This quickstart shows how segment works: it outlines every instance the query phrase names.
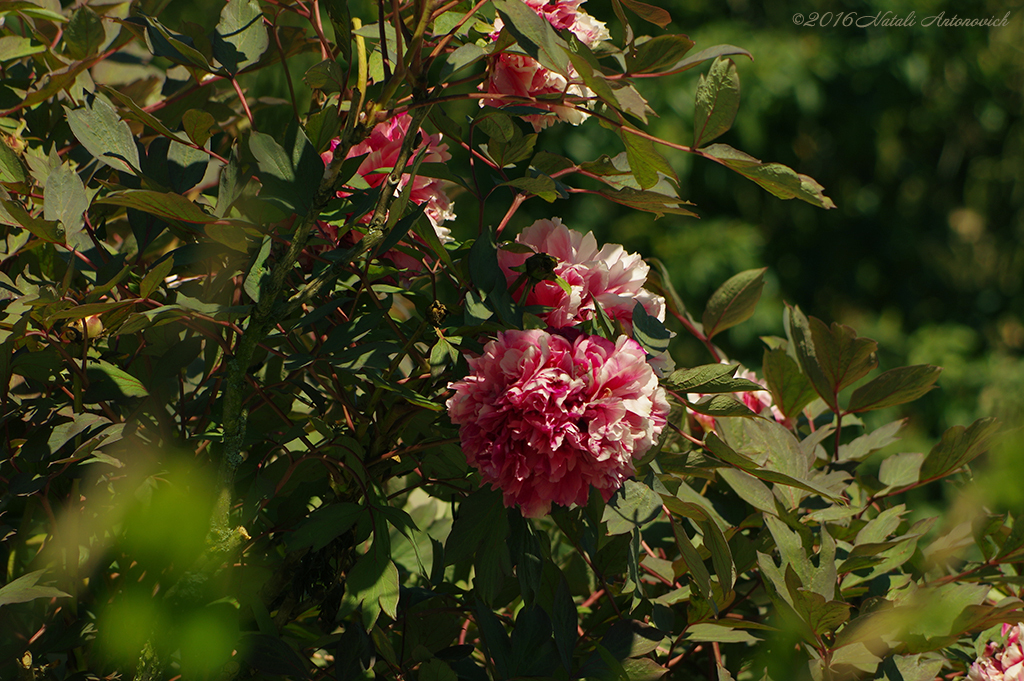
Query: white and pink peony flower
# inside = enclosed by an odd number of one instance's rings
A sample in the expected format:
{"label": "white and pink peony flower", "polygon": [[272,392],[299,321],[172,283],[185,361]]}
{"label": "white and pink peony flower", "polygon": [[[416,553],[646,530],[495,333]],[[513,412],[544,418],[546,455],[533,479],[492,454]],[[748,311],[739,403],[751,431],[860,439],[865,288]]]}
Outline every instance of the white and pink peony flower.
{"label": "white and pink peony flower", "polygon": [[[408,113],[402,113],[376,125],[364,141],[350,148],[345,158],[351,158],[366,155],[357,170],[357,174],[372,188],[379,187],[391,172],[398,157],[402,143],[412,119]],[[449,229],[442,224],[455,218],[452,202],[445,191],[442,180],[417,175],[413,180],[410,196],[411,203],[424,206],[424,212],[442,243],[452,241]],[[423,163],[444,163],[452,158],[440,133],[428,135],[421,131],[422,141],[413,149],[412,158],[425,150]],[[419,264],[410,257],[395,251],[392,258],[399,266],[419,268]],[[330,150],[321,154],[325,165],[331,162],[339,141],[334,139],[330,146]],[[325,226],[326,235],[333,241],[337,241],[337,227]],[[409,175],[405,174],[395,191],[402,192],[409,181]],[[372,219],[371,212],[361,218],[361,223],[366,224]],[[348,196],[348,192],[338,191],[340,197]],[[359,232],[348,232],[355,238]]]}
{"label": "white and pink peony flower", "polygon": [[1022,649],[1021,635],[1024,622],[1016,625],[1004,624],[1002,630],[1005,641],[1002,645],[991,642],[987,643],[981,657],[974,662],[968,672],[967,677],[968,681],[1024,681],[1024,649]]}
{"label": "white and pink peony flower", "polygon": [[[547,253],[558,260],[554,273],[569,284],[568,294],[556,281],[538,281],[526,297],[525,304],[554,308],[541,318],[553,328],[569,327],[594,318],[596,301],[610,318],[621,321],[626,329],[630,329],[633,309],[638,301],[649,314],[663,322],[665,318],[665,300],[644,288],[649,268],[640,255],[627,252],[621,245],[609,244],[599,248],[592,233],[585,234],[567,227],[558,218],[538,220],[519,234],[515,241],[537,253]],[[513,268],[523,264],[532,254],[498,250],[498,261],[510,285],[521,276]],[[513,295],[520,296],[520,290]]]}
{"label": "white and pink peony flower", "polygon": [[[593,97],[594,93],[582,83],[572,66],[568,67],[568,78],[545,68],[532,58],[523,54],[502,53],[491,59],[488,70],[488,79],[480,88],[489,94],[506,95],[531,99],[557,95],[583,98]],[[526,4],[540,16],[548,21],[556,31],[568,30],[590,48],[610,38],[610,34],[605,24],[595,19],[580,8],[584,0],[527,0]],[[590,115],[570,105],[537,101],[529,105],[549,111],[556,115],[534,114],[523,117],[538,131],[559,120],[579,125]],[[488,105],[498,107],[521,102],[496,97],[481,99],[481,106]],[[503,26],[503,20],[497,17],[490,38],[496,40]]]}
{"label": "white and pink peony flower", "polygon": [[551,333],[543,330],[509,330],[487,344],[481,357],[469,359],[470,375],[448,386],[456,391],[446,404],[452,421],[460,426],[461,442],[469,463],[480,471],[483,480],[502,492],[506,506],[518,505],[527,518],[548,514],[552,503],[568,506],[585,504],[592,486],[607,501],[634,471],[634,461],[651,448],[664,428],[670,408],[640,345],[622,335],[616,342],[571,331]]}

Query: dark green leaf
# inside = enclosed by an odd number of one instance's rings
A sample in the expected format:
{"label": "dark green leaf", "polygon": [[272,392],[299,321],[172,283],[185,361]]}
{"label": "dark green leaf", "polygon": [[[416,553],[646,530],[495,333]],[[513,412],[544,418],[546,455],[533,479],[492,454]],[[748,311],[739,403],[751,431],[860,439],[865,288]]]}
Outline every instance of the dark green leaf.
{"label": "dark green leaf", "polygon": [[244,289],[247,295],[255,302],[259,302],[264,280],[270,276],[270,268],[266,263],[271,251],[273,240],[267,235],[262,241],[260,249],[244,281]]}
{"label": "dark green leaf", "polygon": [[917,399],[932,389],[942,368],[929,365],[916,365],[893,369],[885,372],[855,390],[852,395],[847,409],[849,413],[854,413],[880,409],[912,401]]}
{"label": "dark green leaf", "polygon": [[445,545],[445,559],[448,565],[454,564],[474,554],[485,536],[497,536],[503,538],[508,535],[508,524],[501,494],[488,488],[482,488],[469,496],[459,505],[457,515]]}
{"label": "dark green leaf", "polygon": [[174,33],[161,24],[156,18],[141,13],[128,19],[126,23],[134,23],[144,27],[146,40],[150,50],[154,55],[164,57],[178,64],[188,67],[197,68],[210,74],[214,71],[205,56],[195,48],[192,38],[184,35]]}
{"label": "dark green leaf", "polygon": [[95,55],[106,39],[106,35],[101,18],[93,10],[86,6],[80,6],[73,12],[64,32],[64,39],[68,55],[75,59],[80,60]]}
{"label": "dark green leaf", "polygon": [[187,136],[198,146],[205,146],[206,142],[210,139],[212,127],[215,125],[215,119],[209,112],[195,109],[189,109],[182,116],[182,126]]}
{"label": "dark green leaf", "polygon": [[657,318],[650,315],[640,303],[636,303],[632,313],[633,337],[646,350],[648,354],[656,356],[668,351],[672,334]]}
{"label": "dark green leaf", "polygon": [[55,243],[64,243],[65,235],[65,230],[63,226],[56,222],[33,217],[16,202],[0,198],[0,221],[8,224],[12,222],[25,228],[33,235],[45,241]]}
{"label": "dark green leaf", "polygon": [[484,645],[500,678],[507,679],[512,677],[512,670],[516,662],[512,657],[510,640],[501,622],[491,610],[482,603],[478,601],[474,609],[477,625],[482,635]]}
{"label": "dark green leaf", "polygon": [[712,295],[702,317],[705,336],[710,339],[719,332],[732,327],[750,318],[759,300],[764,284],[764,275],[766,268],[744,271],[730,278]]}
{"label": "dark green leaf", "polygon": [[135,139],[129,127],[118,115],[112,106],[98,97],[94,97],[84,107],[77,109],[64,108],[69,126],[77,139],[95,158],[117,170],[134,174],[141,166]]}
{"label": "dark green leaf", "polygon": [[494,0],[494,5],[506,28],[516,39],[521,47],[544,67],[568,78],[568,58],[563,49],[566,44],[557,34],[547,20],[540,17],[535,11],[520,0]]}
{"label": "dark green leaf", "polygon": [[92,384],[98,381],[108,381],[114,385],[122,397],[146,397],[149,393],[139,379],[119,368],[103,360],[91,360],[87,363],[86,372]]}
{"label": "dark green leaf", "polygon": [[777,512],[773,495],[770,489],[762,482],[747,472],[734,468],[725,467],[717,470],[717,474],[735,491],[738,496],[758,510],[773,514]]}
{"label": "dark green leaf", "polygon": [[336,538],[350,529],[362,513],[366,512],[365,507],[352,503],[343,502],[336,504],[322,506],[314,511],[296,527],[294,531],[287,536],[287,546],[289,551],[297,551],[308,547],[314,552],[319,551]]}
{"label": "dark green leaf", "polygon": [[766,381],[772,394],[774,404],[789,418],[795,418],[817,395],[808,378],[802,372],[796,361],[782,348],[765,349],[762,367]]}
{"label": "dark green leaf", "polygon": [[664,28],[672,21],[671,16],[667,11],[659,7],[640,2],[639,0],[620,0],[623,5],[634,12],[643,19],[660,27]]}
{"label": "dark green leaf", "polygon": [[287,212],[293,212],[303,215],[307,213],[317,192],[324,170],[323,162],[297,124],[293,120],[283,138],[287,146],[282,147],[272,136],[253,131],[249,139],[249,146],[258,163],[260,181],[264,184],[260,196],[278,205]]}
{"label": "dark green leaf", "polygon": [[665,213],[697,217],[695,213],[682,207],[686,205],[694,205],[690,202],[683,200],[675,196],[671,196],[651,191],[639,191],[626,186],[616,190],[603,189],[598,193],[616,203],[640,210],[653,213],[658,217],[662,217]]}
{"label": "dark green leaf", "polygon": [[467,43],[460,46],[452,52],[448,54],[443,65],[439,76],[440,82],[447,82],[453,74],[470,65],[484,58],[488,55],[488,51],[474,43]]}
{"label": "dark green leaf", "polygon": [[978,419],[968,427],[958,426],[951,427],[943,433],[941,440],[929,453],[921,467],[920,476],[922,480],[929,480],[946,475],[969,463],[992,446],[996,435],[1000,428],[996,419],[990,417]]}
{"label": "dark green leaf", "polygon": [[147,272],[140,285],[140,297],[144,299],[149,298],[157,289],[173,268],[174,262],[173,253],[164,258],[159,262],[155,264],[151,270]]}
{"label": "dark green leaf", "polygon": [[339,92],[344,85],[344,75],[339,65],[335,59],[327,59],[310,67],[305,73],[303,79],[310,88],[321,90],[325,92]]}
{"label": "dark green leaf", "polygon": [[660,514],[662,502],[658,495],[643,483],[628,478],[622,487],[609,501],[605,509],[602,521],[607,523],[608,533],[612,535],[628,532],[653,520]]}
{"label": "dark green leaf", "polygon": [[710,552],[714,569],[723,592],[731,591],[737,577],[731,550],[722,530],[714,520],[709,519],[698,523],[703,534],[704,545]]}
{"label": "dark green leaf", "polygon": [[756,390],[762,390],[763,386],[746,379],[732,377],[739,365],[718,363],[677,370],[662,381],[665,386],[677,392],[684,393],[701,393],[708,394],[727,393]]}
{"label": "dark green leaf", "polygon": [[213,54],[229,73],[235,74],[258,61],[269,45],[269,36],[263,21],[263,16],[258,0],[230,0],[221,11],[212,42]]}
{"label": "dark green leaf", "polygon": [[687,402],[688,406],[694,411],[710,416],[716,417],[752,417],[757,416],[745,404],[728,395],[718,394],[703,397],[695,402]]}
{"label": "dark green leaf", "polygon": [[686,631],[686,640],[708,642],[757,644],[761,641],[745,630],[713,623],[697,623],[688,627]]}
{"label": "dark green leaf", "polygon": [[346,577],[346,597],[352,597],[363,605],[363,625],[370,630],[382,611],[393,619],[397,616],[397,608],[399,596],[399,577],[398,570],[385,549],[379,545],[376,538],[368,553],[359,558]]}
{"label": "dark green leaf", "polygon": [[718,57],[713,63],[706,78],[701,76],[696,89],[694,119],[694,147],[700,147],[702,143],[711,141],[730,129],[735,119],[740,100],[740,83],[735,63],[730,59]]}
{"label": "dark green leaf", "polygon": [[248,253],[248,243],[244,229],[236,224],[208,224],[204,226],[204,230],[213,240],[241,253]]}
{"label": "dark green leaf", "polygon": [[823,192],[823,187],[810,177],[797,173],[787,166],[777,163],[765,163],[725,144],[714,144],[702,149],[699,153],[705,157],[715,161],[750,179],[775,196],[782,199],[798,198],[811,204],[826,209],[835,208],[835,204]]}
{"label": "dark green leaf", "polygon": [[711,585],[710,574],[693,545],[685,528],[683,522],[673,519],[672,526],[677,546],[680,551],[683,560],[693,579],[693,583],[702,597],[706,600],[711,600]]}
{"label": "dark green leaf", "polygon": [[174,141],[170,141],[167,156],[167,170],[172,190],[180,194],[187,193],[202,181],[210,162],[210,158],[204,150]]}
{"label": "dark green leaf", "polygon": [[691,69],[704,62],[713,59],[724,56],[737,55],[743,55],[752,59],[751,55],[748,51],[738,47],[730,45],[717,45],[703,50],[697,53],[684,58],[678,61],[670,67],[663,69],[667,73],[678,73]]}
{"label": "dark green leaf", "polygon": [[541,175],[534,177],[525,177],[517,178],[501,184],[508,186],[512,186],[522,190],[528,194],[538,196],[550,203],[559,197],[554,180],[546,175]]}
{"label": "dark green leaf", "polygon": [[115,205],[136,209],[162,218],[200,224],[216,222],[218,218],[207,214],[195,204],[179,194],[167,193],[141,189],[129,189],[117,192],[113,192],[96,201],[96,203]]}
{"label": "dark green leaf", "polygon": [[669,69],[681,60],[690,49],[694,46],[694,42],[684,35],[665,35],[655,37],[637,46],[635,56],[627,55],[627,65],[629,73],[639,73],[656,72]]}

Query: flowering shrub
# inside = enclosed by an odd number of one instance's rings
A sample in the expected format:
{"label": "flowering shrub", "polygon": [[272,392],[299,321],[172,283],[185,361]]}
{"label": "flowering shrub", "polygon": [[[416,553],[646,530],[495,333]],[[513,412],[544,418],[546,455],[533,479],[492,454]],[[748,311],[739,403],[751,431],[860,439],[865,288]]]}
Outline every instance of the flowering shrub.
{"label": "flowering shrub", "polygon": [[620,336],[614,343],[603,338],[568,332],[564,335],[539,330],[523,331],[511,330],[487,344],[481,357],[469,359],[470,375],[450,386],[456,393],[446,402],[452,422],[459,425],[462,446],[469,463],[480,470],[483,480],[502,491],[506,506],[518,505],[527,518],[548,514],[552,503],[564,505],[585,505],[592,487],[607,501],[635,471],[633,462],[649,450],[663,430],[669,410],[665,394],[647,361],[645,351],[633,340]]}
{"label": "flowering shrub", "polygon": [[[916,490],[939,481],[962,486],[997,434],[992,418],[950,427],[932,447],[892,450],[904,426],[898,409],[934,388],[940,369],[922,364],[879,371],[878,343],[789,307],[766,346],[759,378],[722,361],[730,330],[754,315],[766,270],[741,271],[722,283],[695,317],[662,265],[536,214],[580,217],[591,201],[609,201],[649,220],[684,221],[695,214],[674,171],[682,153],[729,169],[778,198],[834,208],[819,183],[779,163],[762,162],[724,143],[739,106],[738,46],[706,46],[667,32],[668,12],[635,0],[613,1],[617,41],[576,2],[378,3],[370,15],[342,1],[228,0],[214,26],[175,21],[162,5],[136,0],[120,4],[12,2],[0,6],[0,361],[1,485],[0,677],[71,681],[211,679],[658,679],[910,679],[1017,674],[1019,628],[971,667],[974,637],[1023,614],[1015,589],[1024,559],[1024,520],[983,510],[945,526],[906,507]],[[647,130],[649,83],[695,68],[693,139],[663,140]],[[607,128],[613,153],[572,159],[543,149],[560,120]],[[707,357],[672,371],[672,355]],[[690,429],[688,411],[714,426]]]}

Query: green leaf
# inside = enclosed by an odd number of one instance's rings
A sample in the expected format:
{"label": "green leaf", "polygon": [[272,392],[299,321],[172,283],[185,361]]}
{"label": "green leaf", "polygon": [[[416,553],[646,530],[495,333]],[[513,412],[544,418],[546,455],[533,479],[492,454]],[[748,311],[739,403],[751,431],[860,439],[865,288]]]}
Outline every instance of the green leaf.
{"label": "green leaf", "polygon": [[834,412],[839,412],[837,397],[841,390],[864,376],[877,366],[877,343],[870,339],[857,337],[855,331],[849,327],[835,323],[830,328],[817,318],[806,319],[798,308],[790,308],[790,331],[796,345],[797,356],[805,373],[818,393]]}
{"label": "green leaf", "polygon": [[331,141],[337,137],[340,131],[339,118],[337,107],[329,103],[319,111],[308,116],[305,131],[316,152],[321,153],[329,149]]}
{"label": "green leaf", "polygon": [[855,390],[846,409],[850,413],[854,413],[880,409],[912,401],[917,399],[932,389],[941,371],[940,367],[928,365],[917,365],[893,369],[885,372]]}
{"label": "green leaf", "polygon": [[811,382],[802,372],[796,361],[782,348],[765,349],[762,366],[766,382],[771,392],[774,403],[787,418],[795,418],[815,398],[816,394]]}
{"label": "green leaf", "polygon": [[632,312],[633,338],[651,355],[656,356],[668,351],[672,333],[657,318],[649,315],[641,303],[636,303]]}
{"label": "green leaf", "polygon": [[686,628],[686,640],[693,641],[728,643],[758,644],[760,640],[745,630],[713,623],[696,623]]}
{"label": "green leaf", "polygon": [[665,213],[696,217],[697,214],[681,206],[688,205],[694,205],[690,202],[682,200],[676,196],[672,196],[651,191],[639,191],[626,186],[615,190],[602,189],[598,192],[606,198],[616,203],[647,212],[653,213],[658,217],[662,217]]}
{"label": "green leaf", "polygon": [[22,226],[33,235],[45,241],[53,243],[64,243],[65,235],[65,230],[63,226],[56,222],[33,217],[16,202],[0,198],[0,222],[7,224],[13,223]]}
{"label": "green leaf", "polygon": [[905,421],[901,419],[877,428],[856,438],[847,444],[840,446],[836,462],[860,461],[866,458],[873,452],[883,448],[899,440],[896,434],[905,426]]}
{"label": "green leaf", "polygon": [[706,79],[702,74],[698,83],[695,98],[694,123],[694,138],[693,147],[697,147],[716,138],[731,128],[738,110],[740,101],[740,83],[735,63],[730,59],[719,57],[714,60]]}
{"label": "green leaf", "polygon": [[157,289],[173,268],[174,262],[173,253],[154,265],[140,283],[140,297],[144,299],[149,298]]}
{"label": "green leaf", "polygon": [[641,657],[657,649],[666,638],[666,634],[655,627],[633,619],[622,619],[612,624],[599,643],[617,660],[622,660]]}
{"label": "green leaf", "polygon": [[0,182],[7,183],[19,183],[26,182],[28,178],[28,174],[17,153],[7,145],[3,138],[0,138]]}
{"label": "green leaf", "polygon": [[399,576],[397,568],[385,549],[375,539],[368,552],[360,558],[346,576],[346,596],[350,596],[363,605],[363,623],[365,628],[371,629],[382,611],[394,620],[397,616],[397,608],[399,597]]}
{"label": "green leaf", "polygon": [[303,79],[310,88],[324,91],[328,93],[333,92],[338,92],[344,87],[344,75],[336,59],[327,59],[312,66],[305,72]]}
{"label": "green leaf", "polygon": [[171,189],[179,194],[183,194],[188,192],[201,182],[210,163],[210,156],[202,149],[197,149],[190,145],[180,143],[176,141],[170,141],[166,160]]}
{"label": "green leaf", "polygon": [[284,148],[271,136],[258,132],[252,132],[249,139],[249,147],[256,159],[259,169],[259,178],[263,185],[260,197],[271,201],[289,212],[305,215],[309,210],[318,189],[324,170],[323,162],[298,125],[293,121],[286,132]]}
{"label": "green leaf", "polygon": [[44,209],[43,216],[46,220],[55,221],[60,221],[64,226],[68,236],[81,230],[84,225],[83,215],[89,206],[89,199],[83,183],[77,174],[68,163],[64,163],[48,175],[44,191]]}
{"label": "green leaf", "polygon": [[77,60],[85,59],[96,54],[106,40],[106,35],[102,20],[97,13],[88,7],[83,5],[77,8],[72,14],[63,34],[68,55]]}
{"label": "green leaf", "polygon": [[725,144],[713,144],[702,149],[698,153],[708,159],[713,160],[748,178],[778,198],[785,199],[798,198],[815,206],[827,209],[835,208],[835,204],[823,193],[824,188],[812,178],[797,173],[787,166],[777,163],[765,163]]}
{"label": "green leaf", "polygon": [[728,395],[718,394],[703,397],[695,402],[686,402],[693,411],[715,417],[753,417],[757,416],[745,404]]}
{"label": "green leaf", "polygon": [[519,45],[533,58],[546,68],[568,78],[568,58],[563,49],[567,45],[556,33],[549,22],[541,17],[521,0],[494,0],[493,3],[506,28],[516,39]]}
{"label": "green leaf", "polygon": [[[829,490],[809,480],[799,479],[781,472],[760,467],[755,462],[732,449],[713,430],[705,435],[705,446],[709,452],[724,462],[750,474],[761,480],[796,488],[819,495],[832,500],[837,500],[834,494]],[[773,424],[779,428],[778,424]]]}
{"label": "green leaf", "polygon": [[547,175],[542,175],[534,177],[520,177],[501,184],[500,186],[511,186],[522,190],[530,195],[536,195],[550,203],[556,200],[559,196],[556,187],[555,181]]}
{"label": "green leaf", "polygon": [[764,274],[767,268],[743,271],[732,277],[716,290],[709,300],[702,317],[705,336],[710,339],[718,333],[745,321],[751,317],[758,302],[764,285]]}
{"label": "green leaf", "polygon": [[183,222],[200,224],[217,222],[218,218],[207,214],[195,204],[179,194],[168,193],[139,189],[129,189],[117,192],[113,192],[96,201],[96,203],[122,206],[138,210],[167,219],[177,220]]}
{"label": "green leaf", "polygon": [[164,57],[178,64],[210,73],[215,72],[201,51],[196,49],[192,38],[172,32],[160,23],[157,19],[140,13],[126,20],[125,23],[140,25],[144,28],[147,45],[152,53],[157,56]]}
{"label": "green leaf", "polygon": [[508,522],[501,494],[488,488],[481,488],[465,499],[460,505],[450,533],[445,544],[445,563],[451,565],[473,555],[486,536],[506,537],[508,533]]}
{"label": "green leaf", "polygon": [[261,246],[245,279],[243,287],[247,295],[255,302],[259,302],[262,289],[263,281],[270,276],[270,268],[266,264],[267,259],[269,258],[272,246],[272,240],[269,236],[265,236],[262,241]]}
{"label": "green leaf", "polygon": [[286,545],[289,551],[298,551],[308,547],[314,552],[320,551],[337,537],[343,534],[353,526],[361,514],[367,512],[366,508],[358,504],[346,502],[322,506],[312,512],[308,517],[298,524],[293,532],[287,535]]}
{"label": "green leaf", "polygon": [[611,498],[605,508],[601,522],[607,522],[608,534],[613,535],[629,532],[654,520],[661,512],[662,502],[659,496],[645,484],[632,479],[626,479],[621,489]]}
{"label": "green leaf", "polygon": [[69,126],[77,139],[95,158],[116,170],[135,174],[140,167],[140,163],[136,141],[128,125],[118,115],[114,108],[105,101],[97,97],[91,97],[83,108],[75,109],[64,108]]}
{"label": "green leaf", "polygon": [[667,11],[659,7],[640,2],[639,0],[619,0],[623,5],[631,10],[643,19],[660,27],[665,28],[672,21],[671,16]]}
{"label": "green leaf", "polygon": [[149,393],[139,379],[119,368],[103,360],[90,360],[86,366],[86,373],[92,383],[98,381],[108,381],[113,384],[123,397],[146,397]]}
{"label": "green leaf", "polygon": [[467,43],[460,46],[446,56],[445,61],[441,69],[439,76],[440,83],[447,82],[453,74],[470,65],[488,56],[488,50],[473,43]]}
{"label": "green leaf", "polygon": [[690,49],[694,46],[694,42],[684,35],[665,35],[655,37],[637,46],[635,52],[635,56],[627,53],[627,68],[629,73],[640,73],[657,72],[661,70],[667,70],[680,61]]}
{"label": "green leaf", "polygon": [[731,550],[722,530],[715,521],[710,519],[698,522],[703,534],[704,545],[710,551],[713,565],[721,589],[727,593],[732,589],[737,576]]}
{"label": "green leaf", "polygon": [[685,57],[669,67],[665,69],[665,75],[679,73],[693,68],[703,62],[723,56],[742,55],[752,59],[751,54],[745,49],[730,45],[717,45],[703,50],[688,57]]}
{"label": "green leaf", "polygon": [[263,21],[263,15],[258,0],[231,0],[222,8],[212,41],[213,55],[229,73],[235,74],[258,61],[269,45],[269,36]]}
{"label": "green leaf", "polygon": [[736,493],[741,498],[752,506],[760,511],[773,514],[777,512],[773,494],[765,484],[747,472],[734,468],[724,467],[715,471]]}
{"label": "green leaf", "polygon": [[878,473],[879,481],[886,487],[882,491],[887,493],[917,483],[920,479],[920,473],[925,457],[924,453],[898,453],[883,460]]}
{"label": "green leaf", "polygon": [[706,600],[711,600],[711,585],[710,574],[692,543],[682,521],[673,519],[672,526],[677,546],[680,551],[682,559],[693,578],[693,582],[702,597]]}
{"label": "green leaf", "polygon": [[209,112],[195,109],[189,109],[182,116],[182,127],[188,137],[197,145],[201,147],[204,146],[211,136],[211,130],[215,124],[215,119]]}
{"label": "green leaf", "polygon": [[962,426],[954,426],[944,432],[940,442],[934,446],[923,463],[920,472],[920,480],[929,480],[941,477],[966,465],[993,445],[995,437],[1000,428],[998,421],[993,417],[978,419],[966,428]]}
{"label": "green leaf", "polygon": [[620,136],[626,149],[629,166],[642,190],[646,190],[655,186],[660,178],[659,172],[677,181],[674,171],[665,159],[657,150],[652,140],[635,135],[622,130]]}
{"label": "green leaf", "polygon": [[763,386],[746,379],[732,377],[739,365],[718,363],[677,370],[661,382],[666,386],[676,392],[713,394],[757,390],[763,390]]}
{"label": "green leaf", "polygon": [[420,665],[417,677],[419,681],[458,681],[458,676],[447,663],[437,658],[433,658]]}
{"label": "green leaf", "polygon": [[238,225],[234,224],[208,224],[204,226],[204,231],[215,241],[224,245],[233,250],[243,253],[248,253],[248,241],[244,229]]}
{"label": "green leaf", "polygon": [[0,63],[11,61],[42,52],[47,51],[47,46],[43,44],[26,37],[11,35],[0,37]]}
{"label": "green leaf", "polygon": [[27,602],[39,598],[70,597],[70,595],[53,587],[37,585],[46,570],[37,570],[15,579],[0,588],[0,606]]}

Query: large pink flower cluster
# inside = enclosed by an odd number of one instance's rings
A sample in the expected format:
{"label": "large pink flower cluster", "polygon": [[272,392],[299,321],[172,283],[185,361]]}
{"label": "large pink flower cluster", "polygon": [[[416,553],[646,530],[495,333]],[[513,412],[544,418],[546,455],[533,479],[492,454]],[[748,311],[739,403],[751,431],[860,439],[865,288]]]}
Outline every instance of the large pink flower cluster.
{"label": "large pink flower cluster", "polygon": [[[533,99],[554,96],[591,97],[595,94],[581,82],[572,66],[567,67],[569,78],[545,68],[529,56],[504,51],[492,59],[489,65],[487,81],[480,88],[488,93]],[[557,30],[569,30],[582,42],[591,47],[611,37],[604,23],[596,20],[580,8],[584,0],[526,0],[526,4]],[[541,101],[530,103],[534,107],[550,111],[556,115],[536,114],[524,116],[537,132],[559,119],[578,126],[590,115],[572,106]],[[480,104],[498,107],[523,102],[496,97],[482,99]],[[496,40],[503,26],[502,19],[497,17],[491,39]]]}
{"label": "large pink flower cluster", "polygon": [[1002,633],[1005,638],[1005,642],[1001,646],[992,642],[987,643],[982,655],[972,665],[967,676],[968,681],[1024,681],[1024,650],[1022,646],[1021,638],[1023,623],[1012,626],[1004,623]]}
{"label": "large pink flower cluster", "polygon": [[[412,119],[408,113],[402,113],[376,125],[365,140],[349,149],[346,159],[365,155],[356,172],[370,188],[380,187],[394,167],[403,141]],[[451,241],[450,232],[442,223],[455,218],[451,200],[446,194],[442,181],[418,175],[412,181],[410,200],[413,204],[424,206],[424,212],[442,242]],[[423,163],[443,163],[449,161],[451,157],[440,133],[429,135],[421,131],[422,141],[413,149],[412,158],[423,152]],[[322,153],[324,164],[330,164],[340,140],[333,140],[329,151]],[[328,225],[325,230],[330,239],[337,241],[337,228]],[[409,175],[405,174],[396,191],[401,192],[409,182]],[[370,222],[372,214],[368,213],[360,219],[363,224]],[[339,191],[338,196],[348,196],[347,192]],[[396,253],[396,259],[404,258]]]}
{"label": "large pink flower cluster", "polygon": [[615,342],[571,331],[513,330],[504,332],[485,346],[483,356],[469,359],[471,374],[450,386],[456,393],[446,402],[452,421],[460,426],[461,443],[470,464],[479,469],[484,481],[501,490],[506,506],[518,505],[527,518],[548,514],[552,503],[567,505],[586,503],[591,486],[607,501],[634,471],[633,461],[649,450],[665,427],[669,406],[640,344],[623,336]]}
{"label": "large pink flower cluster", "polygon": [[[665,300],[643,287],[650,269],[639,254],[626,252],[621,245],[607,244],[599,249],[593,233],[583,233],[567,228],[559,218],[538,220],[519,234],[515,241],[537,253],[545,253],[559,260],[553,272],[570,285],[568,294],[556,281],[541,281],[536,283],[527,295],[526,304],[550,307],[551,311],[542,316],[545,322],[555,328],[569,327],[594,318],[596,301],[611,319],[621,321],[626,329],[630,329],[634,305],[639,302],[649,314],[663,322],[665,318]],[[500,250],[497,259],[510,285],[521,275],[512,269],[523,264],[532,254]]]}

